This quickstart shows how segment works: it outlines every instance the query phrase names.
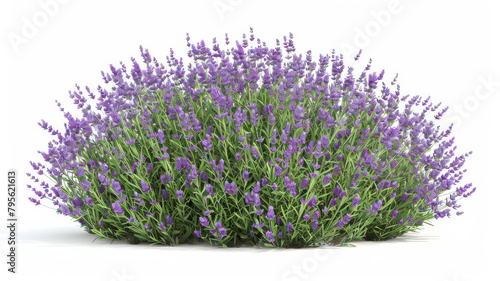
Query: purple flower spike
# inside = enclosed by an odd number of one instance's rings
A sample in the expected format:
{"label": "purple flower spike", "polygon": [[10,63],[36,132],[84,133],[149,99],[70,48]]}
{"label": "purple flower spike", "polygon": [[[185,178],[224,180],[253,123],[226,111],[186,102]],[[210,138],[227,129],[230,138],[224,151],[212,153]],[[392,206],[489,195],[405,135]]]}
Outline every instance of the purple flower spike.
{"label": "purple flower spike", "polygon": [[173,219],[168,215],[165,216],[167,225],[169,225],[169,226],[173,224]]}
{"label": "purple flower spike", "polygon": [[120,194],[124,191],[121,188],[120,183],[117,181],[113,179],[110,181],[112,182],[112,186],[115,191],[118,195],[122,195]]}
{"label": "purple flower spike", "polygon": [[329,140],[327,135],[323,135],[321,138],[321,146],[325,149],[329,147]]}
{"label": "purple flower spike", "polygon": [[307,222],[310,218],[310,215],[306,213],[303,217]]}
{"label": "purple flower spike", "polygon": [[207,220],[205,217],[200,217],[199,219],[202,226],[207,227],[209,224],[208,218]]}
{"label": "purple flower spike", "polygon": [[398,210],[394,210],[391,214],[392,215],[390,215],[392,219],[393,217],[393,219],[397,217],[398,213]]}
{"label": "purple flower spike", "polygon": [[249,180],[249,172],[245,170],[243,173],[243,179],[245,182]]}
{"label": "purple flower spike", "polygon": [[169,196],[166,190],[164,189],[163,188],[161,192],[162,196],[162,197],[164,200],[168,200],[169,198]]}
{"label": "purple flower spike", "polygon": [[382,202],[383,201],[379,200],[377,201],[371,205],[369,210],[366,210],[372,213],[373,214],[377,214],[380,209],[382,206]]}
{"label": "purple flower spike", "polygon": [[209,195],[212,196],[214,195],[213,190],[213,186],[210,184],[206,184],[206,190]]}
{"label": "purple flower spike", "polygon": [[268,208],[268,212],[266,216],[267,219],[271,221],[274,220],[275,216],[274,212],[274,208],[273,206],[269,206]]}
{"label": "purple flower spike", "polygon": [[361,199],[358,195],[356,195],[353,200],[352,203],[352,207],[355,208],[359,203]]}
{"label": "purple flower spike", "polygon": [[234,195],[236,194],[238,190],[236,186],[235,182],[230,183],[226,181],[225,184],[225,192],[230,195]]}
{"label": "purple flower spike", "polygon": [[160,222],[159,225],[160,229],[164,231],[166,231],[166,228],[163,222]]}
{"label": "purple flower spike", "polygon": [[87,204],[88,205],[91,207],[93,207],[93,199],[91,197],[87,196],[86,195],[85,201]]}
{"label": "purple flower spike", "polygon": [[301,184],[300,185],[301,189],[307,188],[309,184],[309,178],[306,177],[301,180]]}
{"label": "purple flower spike", "polygon": [[252,154],[254,158],[259,159],[260,157],[259,153],[256,147],[252,147]]}
{"label": "purple flower spike", "polygon": [[323,185],[326,185],[330,183],[332,176],[332,174],[330,173],[328,174],[326,174],[323,180]]}
{"label": "purple flower spike", "polygon": [[70,212],[68,206],[65,204],[60,204],[59,206],[61,210],[62,214],[66,216],[69,215]]}
{"label": "purple flower spike", "polygon": [[116,201],[116,202],[112,204],[112,208],[114,212],[118,215],[123,215],[124,213],[124,212],[118,201]]}
{"label": "purple flower spike", "polygon": [[180,201],[181,200],[184,198],[184,192],[181,190],[177,190],[176,193],[176,195]]}
{"label": "purple flower spike", "polygon": [[319,225],[319,222],[316,221],[312,223],[312,227],[314,231]]}
{"label": "purple flower spike", "polygon": [[266,237],[268,240],[268,241],[272,243],[273,242],[275,242],[274,233],[272,231],[268,230],[266,233]]}
{"label": "purple flower spike", "polygon": [[150,191],[152,191],[152,190],[147,183],[143,180],[141,180],[141,183],[142,191],[146,193]]}

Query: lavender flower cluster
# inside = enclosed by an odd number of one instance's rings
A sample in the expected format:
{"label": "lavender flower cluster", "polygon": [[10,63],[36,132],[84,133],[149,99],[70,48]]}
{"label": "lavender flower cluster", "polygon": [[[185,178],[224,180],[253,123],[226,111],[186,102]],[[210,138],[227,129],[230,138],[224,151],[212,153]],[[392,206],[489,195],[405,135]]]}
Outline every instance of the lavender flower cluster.
{"label": "lavender flower cluster", "polygon": [[[419,96],[402,95],[395,79],[389,84],[382,83],[384,72],[371,72],[371,61],[356,78],[353,67],[345,67],[342,54],[320,55],[316,62],[310,50],[305,55],[296,53],[292,33],[270,47],[251,33],[232,45],[227,35],[223,44],[214,39],[210,47],[203,41],[192,44],[187,34],[188,59],[178,58],[171,49],[165,64],[152,57],[147,49],[140,48],[143,65],[133,58],[131,70],[123,63],[110,67],[110,73],[101,72],[106,87],[99,86],[96,92],[78,87],[70,95],[82,115],[75,117],[58,104],[67,121],[62,132],[42,120],[39,125],[55,137],[41,153],[44,163],[30,162],[35,172],[26,174],[40,187],[27,186],[38,196],[29,200],[36,204],[50,200],[60,214],[74,218],[89,231],[102,237],[174,245],[200,239],[211,244],[230,246],[242,243],[280,247],[302,247],[319,243],[343,243],[355,239],[380,240],[394,238],[414,229],[433,218],[450,217],[452,210],[460,216],[458,200],[475,192],[471,184],[459,185],[466,170],[462,168],[469,153],[457,155],[450,127],[443,131],[435,123],[448,110]],[[38,179],[44,174],[50,181]]]}

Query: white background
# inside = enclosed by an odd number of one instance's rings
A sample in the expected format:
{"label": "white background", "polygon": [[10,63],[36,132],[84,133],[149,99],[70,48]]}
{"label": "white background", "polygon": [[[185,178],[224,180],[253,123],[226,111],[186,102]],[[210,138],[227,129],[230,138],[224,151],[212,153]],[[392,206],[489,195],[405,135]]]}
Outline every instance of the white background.
{"label": "white background", "polygon": [[[151,277],[173,280],[186,280],[191,277],[207,280],[367,280],[425,280],[453,281],[472,280],[500,280],[495,266],[499,263],[498,227],[499,169],[499,119],[500,93],[498,5],[491,1],[287,1],[225,0],[188,1],[58,1],[8,0],[1,3],[1,122],[1,186],[6,187],[6,170],[13,167],[19,171],[18,206],[19,228],[18,275],[6,274],[6,227],[1,227],[1,275],[2,280],[143,280]],[[293,31],[298,52],[312,50],[315,57],[334,48],[347,55],[346,62],[349,66],[356,49],[363,48],[363,57],[355,66],[361,69],[370,57],[374,59],[373,70],[385,69],[387,83],[398,72],[403,94],[419,94],[450,106],[446,121],[457,123],[455,133],[459,153],[475,151],[466,164],[468,171],[463,182],[473,182],[479,191],[463,202],[464,216],[436,221],[433,227],[387,242],[356,242],[354,247],[291,250],[283,249],[223,249],[201,245],[164,246],[128,245],[122,242],[93,241],[96,237],[86,233],[68,219],[47,208],[32,205],[26,198],[33,195],[26,187],[30,160],[41,161],[36,150],[44,150],[50,138],[36,123],[42,118],[61,129],[64,121],[53,100],[60,100],[66,109],[73,109],[66,93],[77,84],[95,89],[102,82],[100,72],[121,61],[129,65],[131,56],[139,57],[139,44],[148,48],[162,63],[170,48],[186,58],[185,32],[189,32],[193,42],[204,39],[209,44],[214,36],[221,42],[226,31],[233,40],[248,32],[251,25],[256,35],[273,46],[276,39]],[[0,217],[6,217],[6,191],[0,191]]]}

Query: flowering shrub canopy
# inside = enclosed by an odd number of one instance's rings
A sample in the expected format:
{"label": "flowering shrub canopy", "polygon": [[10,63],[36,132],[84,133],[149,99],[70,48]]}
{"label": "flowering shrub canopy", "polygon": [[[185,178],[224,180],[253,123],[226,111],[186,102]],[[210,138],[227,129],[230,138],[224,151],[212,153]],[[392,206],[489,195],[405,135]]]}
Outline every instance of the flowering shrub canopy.
{"label": "flowering shrub canopy", "polygon": [[[245,36],[231,47],[228,36],[221,45],[214,39],[211,48],[203,41],[193,44],[187,36],[189,63],[170,52],[164,65],[151,56],[147,49],[140,48],[143,64],[132,58],[132,68],[110,66],[111,73],[102,73],[106,87],[98,87],[96,92],[78,87],[69,94],[83,114],[78,118],[61,108],[67,121],[62,132],[41,121],[38,125],[56,137],[41,154],[45,163],[30,162],[36,173],[27,175],[41,186],[31,187],[39,198],[29,198],[38,205],[41,199],[52,201],[58,212],[75,219],[90,231],[102,237],[174,245],[196,239],[227,246],[243,243],[281,247],[300,247],[321,243],[342,243],[355,239],[379,240],[397,237],[420,226],[429,219],[450,216],[451,210],[458,210],[457,200],[474,192],[470,184],[460,185],[465,160],[469,154],[455,156],[454,138],[450,137],[452,126],[443,131],[433,122],[440,119],[447,109],[419,96],[401,95],[395,79],[388,85],[382,82],[384,72],[371,72],[369,63],[356,78],[352,67],[344,67],[344,57],[338,54],[322,55],[315,61],[310,51],[304,55],[296,54],[292,34],[270,47],[256,38],[251,30],[249,38]],[[39,181],[39,175],[47,175],[53,182]]]}

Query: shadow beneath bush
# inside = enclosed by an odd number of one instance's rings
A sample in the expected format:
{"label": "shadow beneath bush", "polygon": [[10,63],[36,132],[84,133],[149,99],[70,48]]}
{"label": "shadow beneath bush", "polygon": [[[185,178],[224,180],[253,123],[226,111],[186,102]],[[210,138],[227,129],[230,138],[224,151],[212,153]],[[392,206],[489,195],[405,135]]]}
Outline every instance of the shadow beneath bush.
{"label": "shadow beneath bush", "polygon": [[149,245],[148,243],[130,244],[123,240],[102,239],[95,234],[91,234],[76,226],[74,227],[62,227],[46,229],[33,229],[26,231],[20,231],[18,237],[19,244],[37,244],[37,246],[48,247],[82,246],[107,247],[126,247],[130,249],[143,250],[147,248],[150,250],[180,249],[187,251],[220,251],[233,252],[233,251],[254,253],[258,252],[291,251],[307,251],[324,248],[328,249],[353,246],[383,246],[383,244],[406,243],[425,243],[439,240],[440,236],[426,234],[417,232],[413,233],[408,233],[398,238],[382,241],[353,241],[340,246],[336,245],[325,245],[316,247],[296,248],[278,248],[258,247],[250,245],[239,245],[235,247],[224,248],[220,246],[213,246],[203,242],[182,244],[177,246],[161,245]]}

